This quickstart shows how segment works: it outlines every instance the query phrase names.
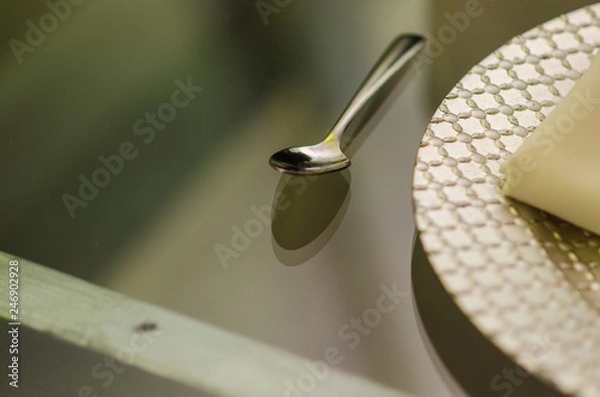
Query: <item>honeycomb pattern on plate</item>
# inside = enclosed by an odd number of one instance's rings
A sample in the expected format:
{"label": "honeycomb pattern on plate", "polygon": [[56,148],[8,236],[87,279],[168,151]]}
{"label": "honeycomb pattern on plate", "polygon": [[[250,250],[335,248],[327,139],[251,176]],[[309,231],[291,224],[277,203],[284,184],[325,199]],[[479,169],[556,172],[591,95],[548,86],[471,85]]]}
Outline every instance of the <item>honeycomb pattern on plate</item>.
{"label": "honeycomb pattern on plate", "polygon": [[501,194],[502,174],[499,167],[555,107],[589,66],[600,45],[600,3],[557,18],[516,37],[475,66],[446,97],[432,119],[423,137],[415,166],[413,189],[416,223],[431,264],[448,291],[474,324],[502,350],[528,371],[549,383],[565,394],[598,397],[600,393],[600,243],[600,237],[571,225],[539,210],[506,198]]}

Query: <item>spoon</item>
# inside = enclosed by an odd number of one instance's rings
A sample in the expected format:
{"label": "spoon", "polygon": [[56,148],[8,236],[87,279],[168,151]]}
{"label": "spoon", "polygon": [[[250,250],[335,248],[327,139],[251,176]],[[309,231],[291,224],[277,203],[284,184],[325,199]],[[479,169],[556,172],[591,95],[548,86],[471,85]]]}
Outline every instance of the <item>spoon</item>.
{"label": "spoon", "polygon": [[270,165],[278,171],[298,175],[317,175],[342,170],[350,166],[350,161],[341,150],[341,142],[342,136],[351,122],[364,107],[381,89],[385,84],[400,71],[404,69],[408,63],[418,52],[424,48],[425,40],[422,36],[410,34],[397,36],[376,63],[346,108],[325,139],[316,145],[308,146],[291,147],[274,153],[270,159]]}

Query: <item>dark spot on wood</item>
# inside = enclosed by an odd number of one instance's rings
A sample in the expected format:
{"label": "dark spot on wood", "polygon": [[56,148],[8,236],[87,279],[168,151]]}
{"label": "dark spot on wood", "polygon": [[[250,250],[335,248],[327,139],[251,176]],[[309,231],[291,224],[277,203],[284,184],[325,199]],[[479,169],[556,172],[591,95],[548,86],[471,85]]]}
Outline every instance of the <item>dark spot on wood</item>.
{"label": "dark spot on wood", "polygon": [[157,325],[155,323],[151,322],[144,322],[140,324],[135,328],[136,333],[137,332],[146,332],[151,331],[157,329]]}

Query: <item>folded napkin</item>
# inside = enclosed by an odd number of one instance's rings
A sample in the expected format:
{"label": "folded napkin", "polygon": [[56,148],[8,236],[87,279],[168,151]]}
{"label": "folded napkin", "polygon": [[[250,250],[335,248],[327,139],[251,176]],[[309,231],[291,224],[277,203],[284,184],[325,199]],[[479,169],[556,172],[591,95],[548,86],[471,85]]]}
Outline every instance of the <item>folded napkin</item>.
{"label": "folded napkin", "polygon": [[588,69],[568,94],[519,148],[515,153],[502,164],[501,170],[506,176],[503,193],[548,212],[595,233],[600,235],[600,57],[596,56]]}

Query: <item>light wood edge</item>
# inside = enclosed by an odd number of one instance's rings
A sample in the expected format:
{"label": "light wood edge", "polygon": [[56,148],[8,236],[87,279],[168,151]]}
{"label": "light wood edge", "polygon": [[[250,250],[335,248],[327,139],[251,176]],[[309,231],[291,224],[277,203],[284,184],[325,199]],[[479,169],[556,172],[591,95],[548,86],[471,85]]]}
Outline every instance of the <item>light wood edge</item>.
{"label": "light wood edge", "polygon": [[[0,285],[8,286],[8,262],[12,259],[19,259],[19,281],[19,319],[23,327],[42,335],[42,344],[56,344],[57,339],[80,349],[74,349],[75,355],[91,352],[100,353],[99,357],[122,357],[124,362],[151,375],[191,387],[201,395],[262,397],[286,395],[286,381],[296,382],[300,376],[311,373],[306,367],[307,360],[285,351],[169,311],[138,301],[48,268],[4,253],[0,253]],[[317,380],[315,389],[305,395],[328,396],[408,397],[403,393],[361,378],[330,368],[329,373],[321,380]],[[83,373],[82,385],[95,381],[88,363],[87,368],[72,368],[61,373],[68,374]],[[6,293],[0,301],[0,316],[8,321],[9,303]],[[155,324],[157,328],[143,331],[138,328],[143,323]],[[24,373],[20,382],[36,383],[35,379],[23,379]],[[45,388],[45,396],[59,393]],[[130,364],[128,358],[127,351],[135,353]],[[76,357],[69,363],[73,366],[79,365]]]}

